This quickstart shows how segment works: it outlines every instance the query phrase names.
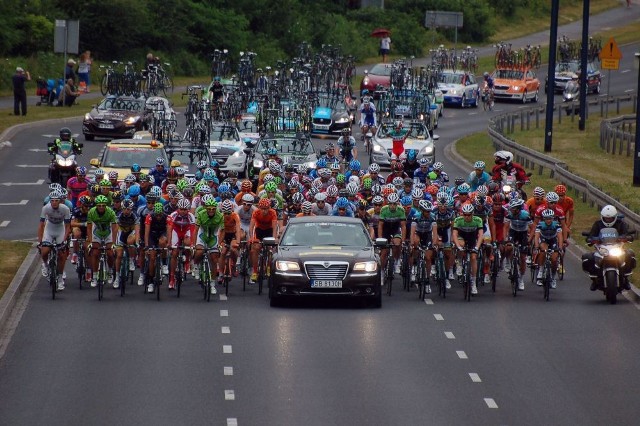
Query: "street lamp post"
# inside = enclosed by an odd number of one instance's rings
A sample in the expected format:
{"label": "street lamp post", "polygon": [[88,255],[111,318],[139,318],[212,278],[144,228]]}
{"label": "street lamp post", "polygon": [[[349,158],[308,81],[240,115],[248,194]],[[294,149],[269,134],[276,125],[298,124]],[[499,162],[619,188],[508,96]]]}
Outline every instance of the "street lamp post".
{"label": "street lamp post", "polygon": [[635,134],[635,146],[634,150],[633,173],[633,186],[640,186],[640,53],[636,52],[635,55],[636,64],[638,67],[638,78],[636,98],[636,111]]}

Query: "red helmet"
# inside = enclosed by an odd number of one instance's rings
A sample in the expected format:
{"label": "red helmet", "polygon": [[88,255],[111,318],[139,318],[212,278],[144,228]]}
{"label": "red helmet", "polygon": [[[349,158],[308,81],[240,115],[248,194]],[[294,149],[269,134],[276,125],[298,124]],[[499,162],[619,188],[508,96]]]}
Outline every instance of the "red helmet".
{"label": "red helmet", "polygon": [[258,206],[260,208],[270,208],[271,206],[271,201],[267,198],[263,198],[259,201]]}
{"label": "red helmet", "polygon": [[560,184],[555,187],[555,192],[559,195],[565,195],[567,191],[567,189],[565,185]]}
{"label": "red helmet", "polygon": [[178,174],[176,169],[173,167],[172,167],[168,170],[167,177],[167,178],[172,179],[176,179],[178,178]]}
{"label": "red helmet", "polygon": [[400,162],[396,162],[393,167],[394,172],[402,172],[404,169],[404,165]]}
{"label": "red helmet", "polygon": [[241,190],[247,192],[251,191],[252,187],[252,185],[251,181],[247,180],[244,180],[241,185]]}

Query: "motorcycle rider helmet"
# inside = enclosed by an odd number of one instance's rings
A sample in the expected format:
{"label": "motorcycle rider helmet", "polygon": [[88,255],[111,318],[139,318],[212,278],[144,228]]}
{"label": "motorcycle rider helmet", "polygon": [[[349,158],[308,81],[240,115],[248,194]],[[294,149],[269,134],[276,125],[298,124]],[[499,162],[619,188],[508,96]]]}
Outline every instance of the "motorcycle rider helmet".
{"label": "motorcycle rider helmet", "polygon": [[555,213],[554,210],[550,209],[546,209],[542,211],[541,215],[543,219],[552,219],[555,217]]}
{"label": "motorcycle rider helmet", "polygon": [[61,128],[59,133],[61,141],[70,141],[71,139],[72,134],[70,129],[66,127],[62,127],[64,128]]}
{"label": "motorcycle rider helmet", "polygon": [[607,205],[602,208],[600,214],[602,223],[607,227],[613,227],[617,220],[618,213],[616,208],[612,205]]}
{"label": "motorcycle rider helmet", "polygon": [[513,158],[513,154],[511,152],[503,150],[502,150],[495,152],[494,156],[496,160],[496,163],[503,161],[508,165],[512,162]]}

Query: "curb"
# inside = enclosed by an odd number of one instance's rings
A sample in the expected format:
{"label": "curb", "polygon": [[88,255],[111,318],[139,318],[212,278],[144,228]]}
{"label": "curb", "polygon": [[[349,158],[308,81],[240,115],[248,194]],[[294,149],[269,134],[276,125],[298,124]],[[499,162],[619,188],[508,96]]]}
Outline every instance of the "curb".
{"label": "curb", "polygon": [[[472,170],[473,165],[458,153],[455,146],[459,139],[456,139],[445,147],[444,154],[447,159],[463,170],[467,169]],[[640,305],[640,290],[635,285],[631,285],[631,290],[623,293],[626,298],[636,305]],[[587,253],[587,250],[580,246],[576,245],[574,240],[570,238],[574,244],[569,244],[568,251],[580,260],[582,253]]]}
{"label": "curb", "polygon": [[26,256],[7,289],[0,300],[0,328],[2,328],[10,316],[13,309],[27,284],[33,279],[33,276],[37,271],[39,255],[37,247],[34,245]]}

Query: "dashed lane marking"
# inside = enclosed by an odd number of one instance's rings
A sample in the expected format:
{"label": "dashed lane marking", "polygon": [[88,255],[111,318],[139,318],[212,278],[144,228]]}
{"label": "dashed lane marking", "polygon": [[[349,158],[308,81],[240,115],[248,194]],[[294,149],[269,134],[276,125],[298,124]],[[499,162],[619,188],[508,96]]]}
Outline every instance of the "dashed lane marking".
{"label": "dashed lane marking", "polygon": [[493,398],[484,398],[485,403],[487,404],[488,408],[497,409],[498,407],[497,403],[495,402]]}
{"label": "dashed lane marking", "polygon": [[232,353],[232,345],[223,345],[223,353],[228,354]]}
{"label": "dashed lane marking", "polygon": [[228,299],[226,295],[220,294],[219,298],[221,302],[222,301],[227,301]]}
{"label": "dashed lane marking", "polygon": [[10,223],[11,222],[7,220],[0,222],[0,227],[7,227]]}
{"label": "dashed lane marking", "polygon": [[449,339],[455,339],[455,337],[453,333],[448,331],[444,332],[445,336]]}
{"label": "dashed lane marking", "polygon": [[226,326],[222,326],[221,329],[221,333],[224,334],[230,334],[230,327]]}
{"label": "dashed lane marking", "polygon": [[35,182],[8,182],[0,183],[0,185],[7,186],[36,186],[41,185],[45,182],[44,179],[40,179]]}
{"label": "dashed lane marking", "polygon": [[627,73],[631,71],[630,69],[624,69],[626,70],[621,70],[620,73]]}
{"label": "dashed lane marking", "polygon": [[227,376],[232,376],[233,374],[233,367],[227,366],[229,367],[224,367],[224,375]]}
{"label": "dashed lane marking", "polygon": [[28,200],[21,200],[20,202],[10,203],[0,203],[0,206],[14,206],[25,205],[30,201]]}
{"label": "dashed lane marking", "polygon": [[472,382],[476,383],[480,383],[482,381],[477,373],[469,373],[469,377],[471,378]]}
{"label": "dashed lane marking", "polygon": [[456,351],[456,353],[460,360],[461,359],[468,359],[468,357],[464,351]]}
{"label": "dashed lane marking", "polygon": [[626,93],[635,92],[635,89],[628,89],[624,91]]}
{"label": "dashed lane marking", "polygon": [[227,426],[238,426],[238,423],[237,418],[227,418]]}
{"label": "dashed lane marking", "polygon": [[434,303],[432,299],[425,299],[425,304],[429,305],[433,305]]}
{"label": "dashed lane marking", "polygon": [[229,313],[228,314],[228,310],[220,310],[220,316],[223,317],[228,317]]}
{"label": "dashed lane marking", "polygon": [[440,314],[434,314],[434,318],[438,321],[443,321],[444,319],[442,315]]}
{"label": "dashed lane marking", "polygon": [[224,391],[225,395],[225,400],[235,400],[235,395],[234,390],[226,390]]}

